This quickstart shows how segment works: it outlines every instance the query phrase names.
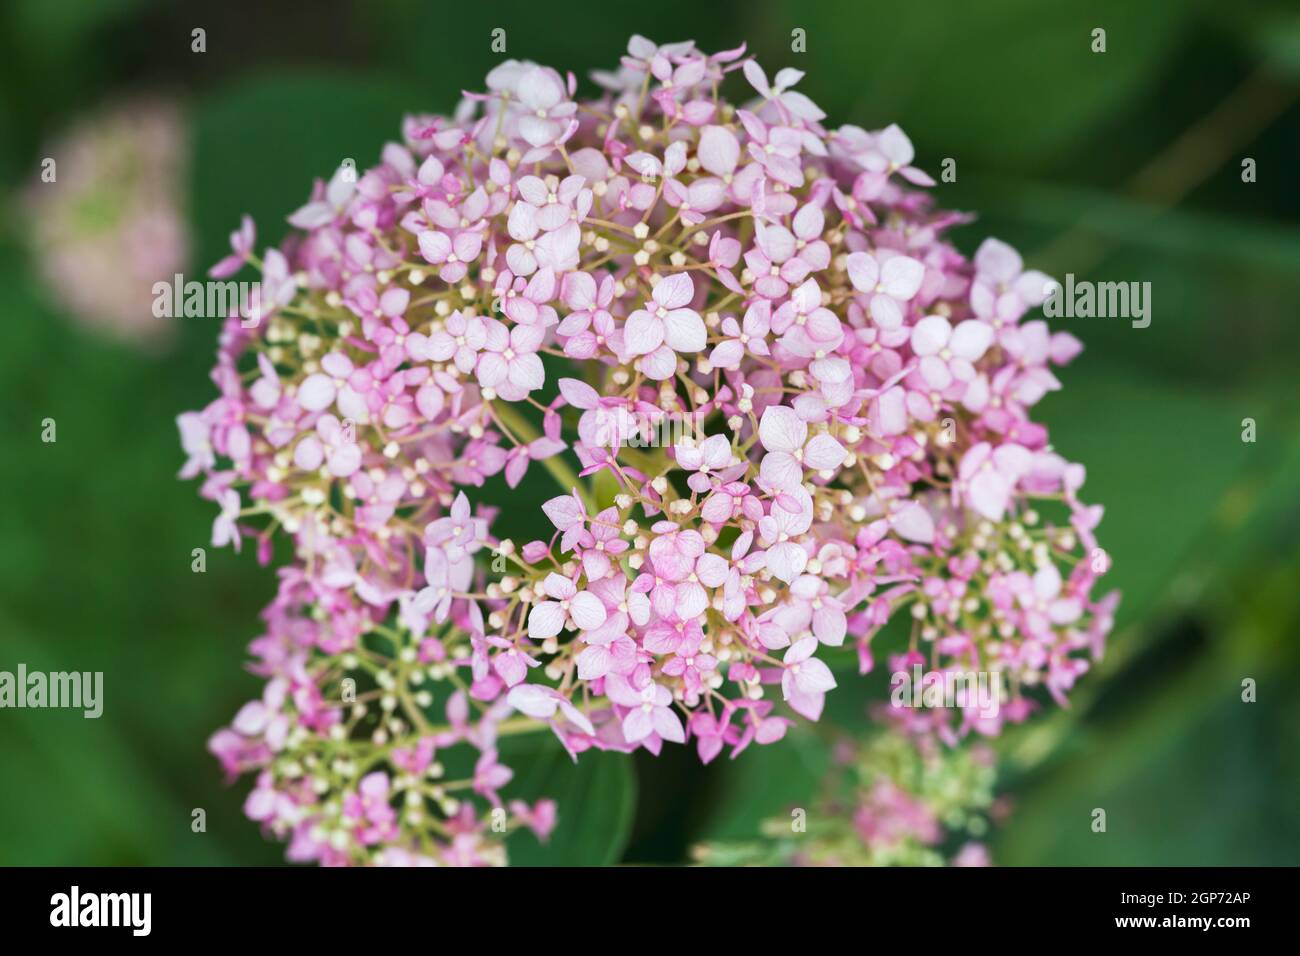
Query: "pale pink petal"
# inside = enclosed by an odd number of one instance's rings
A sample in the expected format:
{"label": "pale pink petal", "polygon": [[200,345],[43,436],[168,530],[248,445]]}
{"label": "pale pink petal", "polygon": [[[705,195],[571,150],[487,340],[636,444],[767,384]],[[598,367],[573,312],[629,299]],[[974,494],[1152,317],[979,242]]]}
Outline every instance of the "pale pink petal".
{"label": "pale pink petal", "polygon": [[787,406],[773,405],[765,409],[760,421],[759,436],[764,448],[769,451],[777,451],[793,453],[801,450],[807,438],[807,424],[801,420],[793,409]]}
{"label": "pale pink petal", "polygon": [[671,275],[665,278],[654,287],[653,296],[654,301],[666,309],[671,310],[685,308],[689,304],[694,296],[694,285],[690,274],[682,272]]}
{"label": "pale pink petal", "polygon": [[523,714],[539,719],[545,719],[554,715],[558,702],[554,692],[535,684],[521,684],[512,688],[506,698],[507,703]]}
{"label": "pale pink petal", "polygon": [[795,677],[795,684],[805,694],[825,693],[837,686],[835,679],[828,666],[824,662],[811,657],[797,665],[799,669]]}
{"label": "pale pink petal", "polygon": [[1004,242],[990,237],[984,241],[976,252],[973,261],[979,273],[997,282],[1006,283],[1011,281],[1022,272],[1023,261],[1016,250]]}
{"label": "pale pink petal", "polygon": [[697,152],[702,168],[715,175],[724,177],[734,172],[740,153],[740,146],[734,135],[722,126],[705,126],[701,132]]}
{"label": "pale pink petal", "polygon": [[871,319],[882,329],[888,331],[898,329],[903,325],[904,317],[899,302],[887,295],[875,295],[872,299],[870,305]]}
{"label": "pale pink petal", "polygon": [[545,373],[543,364],[539,356],[535,354],[519,355],[510,363],[509,376],[509,381],[520,388],[530,391],[542,388],[545,382]]}
{"label": "pale pink petal", "polygon": [[630,315],[623,329],[625,347],[632,355],[643,355],[654,351],[664,340],[664,323],[646,310],[637,310]]}
{"label": "pale pink petal", "polygon": [[979,361],[993,340],[994,334],[991,326],[983,322],[971,319],[959,323],[953,333],[949,342],[949,348],[954,355],[972,362]]}
{"label": "pale pink petal", "polygon": [[920,374],[930,388],[936,391],[941,391],[947,388],[951,383],[953,378],[948,365],[941,359],[933,355],[923,357],[920,364]]}
{"label": "pale pink petal", "polygon": [[947,319],[938,315],[929,315],[917,322],[911,333],[911,346],[914,353],[919,356],[935,355],[948,344],[952,329]]}
{"label": "pale pink petal", "polygon": [[860,291],[868,293],[875,293],[880,273],[876,260],[869,254],[862,252],[856,252],[850,254],[847,258],[846,264],[848,275],[853,286]]}
{"label": "pale pink petal", "polygon": [[559,602],[547,601],[533,607],[528,619],[528,634],[531,639],[542,640],[557,635],[562,629],[565,619],[565,614]]}
{"label": "pale pink petal", "polygon": [[686,309],[677,309],[670,312],[663,320],[664,340],[674,351],[681,353],[695,353],[703,350],[707,343],[707,332],[702,319],[696,312]]}
{"label": "pale pink petal", "polygon": [[578,628],[585,631],[594,629],[604,623],[606,619],[606,610],[604,605],[598,597],[586,591],[580,591],[569,602],[569,612]]}
{"label": "pale pink petal", "polygon": [[634,743],[640,741],[653,732],[654,728],[651,714],[638,705],[624,717],[622,724],[622,730],[624,738],[628,743]]}
{"label": "pale pink petal", "polygon": [[901,434],[907,427],[906,392],[901,386],[893,386],[877,397],[872,406],[872,430],[881,437]]}
{"label": "pale pink petal", "polygon": [[653,351],[639,360],[638,366],[644,375],[653,381],[665,381],[671,379],[677,370],[677,355],[668,345],[661,345]]}
{"label": "pale pink petal", "polygon": [[970,480],[967,498],[971,506],[980,514],[992,521],[999,521],[1004,514],[1011,488],[1006,479],[995,470],[987,469],[981,471]]}
{"label": "pale pink petal", "polygon": [[896,299],[909,300],[920,288],[924,276],[925,266],[916,260],[906,256],[896,256],[886,261],[881,268],[881,282],[885,292]]}
{"label": "pale pink petal", "polygon": [[311,472],[319,468],[324,460],[324,450],[320,440],[313,435],[309,435],[301,440],[294,449],[294,463],[297,468],[303,471]]}
{"label": "pale pink petal", "polygon": [[933,542],[935,530],[934,519],[927,509],[917,502],[912,502],[903,506],[892,514],[891,523],[894,530],[898,535],[906,540],[926,544]]}
{"label": "pale pink petal", "polygon": [[774,489],[788,489],[799,486],[803,479],[803,468],[799,461],[789,452],[771,452],[763,457],[760,467],[760,478],[765,486]]}
{"label": "pale pink petal", "polygon": [[790,542],[784,542],[767,549],[767,567],[775,576],[786,583],[790,583],[803,571],[807,564],[807,554],[803,547]]}
{"label": "pale pink petal", "polygon": [[684,743],[685,735],[683,726],[677,714],[668,707],[657,707],[652,712],[652,724],[655,733],[665,740],[677,743]]}
{"label": "pale pink petal", "polygon": [[335,396],[335,386],[333,380],[327,375],[320,373],[313,373],[304,380],[299,387],[297,395],[297,400],[300,406],[310,412],[322,411],[333,403]]}
{"label": "pale pink petal", "polygon": [[804,452],[804,462],[808,467],[818,470],[833,470],[842,465],[845,459],[847,452],[843,445],[830,435],[826,433],[819,433],[810,440]]}

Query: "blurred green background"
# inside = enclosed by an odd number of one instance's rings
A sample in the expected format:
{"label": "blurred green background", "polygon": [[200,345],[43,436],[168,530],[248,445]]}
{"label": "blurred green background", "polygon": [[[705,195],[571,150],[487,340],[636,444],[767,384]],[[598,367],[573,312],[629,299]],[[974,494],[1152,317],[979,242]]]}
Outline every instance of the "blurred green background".
{"label": "blurred green background", "polygon": [[[191,548],[207,545],[214,508],[174,476],[182,461],[173,418],[210,400],[214,323],[184,319],[168,349],[150,354],[85,330],[40,286],[15,192],[35,182],[48,139],[100,106],[135,92],[166,92],[186,104],[192,153],[187,197],[195,276],[222,255],[243,211],[256,217],[260,247],[284,235],[284,219],[345,156],[369,165],[409,111],[446,111],[498,61],[489,33],[505,28],[509,54],[576,72],[613,66],[634,31],[661,42],[693,37],[706,51],[747,44],[769,71],[792,65],[809,73],[801,86],[836,122],[904,126],[925,170],[955,158],[958,180],[935,187],[939,204],[980,214],[954,238],[967,253],[990,233],[1017,245],[1033,268],[1103,280],[1152,282],[1153,324],[1139,331],[1120,320],[1060,319],[1087,347],[1038,410],[1061,453],[1088,466],[1087,498],[1108,508],[1100,531],[1125,598],[1107,661],[1080,683],[1069,711],[1046,712],[999,743],[1015,813],[992,841],[1000,864],[1292,864],[1300,862],[1300,545],[1300,322],[1300,189],[1300,11],[1293,2],[816,2],[463,4],[322,0],[283,3],[8,0],[0,10],[0,177],[7,186],[0,246],[0,669],[103,670],[107,705],[97,722],[68,711],[0,710],[0,864],[272,864],[283,857],[239,812],[248,783],[227,787],[203,743],[260,685],[240,667],[275,578],[247,552],[209,551],[206,574],[191,573]],[[699,839],[753,836],[758,820],[812,794],[827,754],[819,740],[801,732],[781,746],[702,768],[680,747],[655,760],[604,762],[578,776],[548,753],[523,775],[575,812],[552,861],[675,862]],[[865,685],[842,680],[829,717],[850,730],[860,725]],[[1094,807],[1107,809],[1108,833],[1090,832]],[[58,442],[41,443],[41,421],[57,420]],[[192,28],[206,29],[207,52],[191,53]],[[192,809],[207,810],[207,833],[191,832]],[[1107,30],[1107,52],[1091,53],[1091,31]],[[1257,681],[1258,702],[1241,702],[1242,679]],[[1243,158],[1257,161],[1257,182],[1242,183]],[[791,52],[793,29],[806,30],[806,53]],[[1257,442],[1242,442],[1242,419],[1257,422]]]}

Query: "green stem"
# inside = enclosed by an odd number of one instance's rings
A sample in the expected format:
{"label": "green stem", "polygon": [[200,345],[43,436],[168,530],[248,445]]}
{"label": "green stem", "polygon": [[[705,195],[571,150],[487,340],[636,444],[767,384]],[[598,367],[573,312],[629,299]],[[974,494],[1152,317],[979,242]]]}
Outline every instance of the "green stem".
{"label": "green stem", "polygon": [[[543,460],[541,464],[552,476],[565,492],[576,491],[590,515],[599,511],[588,486],[559,455],[553,455]],[[493,402],[492,412],[501,419],[504,425],[522,441],[529,442],[541,437],[539,432],[517,411],[507,402]]]}

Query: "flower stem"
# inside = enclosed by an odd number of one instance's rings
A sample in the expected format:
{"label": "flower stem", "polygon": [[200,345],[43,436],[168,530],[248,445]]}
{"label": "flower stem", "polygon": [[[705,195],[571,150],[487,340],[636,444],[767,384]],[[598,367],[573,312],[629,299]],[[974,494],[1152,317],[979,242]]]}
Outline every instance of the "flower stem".
{"label": "flower stem", "polygon": [[[541,465],[548,471],[565,492],[576,491],[589,513],[595,513],[597,509],[588,486],[559,455],[553,455],[541,461]],[[521,415],[506,402],[492,402],[493,414],[500,418],[507,428],[525,442],[530,442],[540,437],[540,433]]]}

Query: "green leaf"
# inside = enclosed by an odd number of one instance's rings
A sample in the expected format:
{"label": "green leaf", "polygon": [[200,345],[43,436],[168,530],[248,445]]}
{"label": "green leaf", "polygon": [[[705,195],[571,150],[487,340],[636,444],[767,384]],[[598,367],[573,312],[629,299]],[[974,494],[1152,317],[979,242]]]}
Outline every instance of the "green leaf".
{"label": "green leaf", "polygon": [[[893,4],[886,9],[874,4],[815,4],[785,0],[777,5],[771,19],[807,30],[807,55],[791,54],[789,30],[758,51],[769,76],[782,67],[808,68],[809,76],[798,86],[837,122],[855,122],[875,129],[896,122],[921,142],[920,155],[936,155],[922,141],[939,135],[939,156],[1026,170],[1077,140],[1090,127],[1108,121],[1131,101],[1136,89],[1155,78],[1195,10],[1186,5],[1107,2],[1080,5],[1011,0],[996,4],[963,2]],[[1092,53],[1092,31],[1100,26],[1107,30],[1107,52]],[[935,169],[937,159],[921,165]]]}
{"label": "green leaf", "polygon": [[[1113,567],[1098,586],[1123,590],[1118,623],[1134,620],[1178,574],[1203,531],[1211,525],[1221,500],[1244,465],[1251,446],[1240,441],[1243,410],[1233,397],[1147,380],[1139,372],[1108,367],[1089,359],[1085,356],[1059,373],[1065,388],[1043,400],[1035,417],[1049,425],[1053,447],[1068,460],[1084,463],[1088,477],[1081,494],[1087,502],[1105,505],[1105,516],[1097,533],[1100,544],[1113,559]],[[1129,330],[1134,337],[1148,334],[1149,330]]]}
{"label": "green leaf", "polygon": [[530,830],[512,832],[506,843],[512,866],[600,866],[616,863],[621,857],[631,829],[635,807],[636,783],[629,755],[592,751],[581,754],[576,765],[552,734],[541,737],[503,739],[500,744],[501,760],[515,770],[515,777],[502,792],[505,799],[522,799],[531,803],[540,798],[554,799],[558,805],[558,823],[546,844],[540,843]]}
{"label": "green leaf", "polygon": [[716,809],[696,834],[696,841],[751,840],[758,836],[760,824],[765,820],[788,814],[792,807],[807,807],[817,797],[819,786],[830,765],[830,747],[805,727],[795,727],[784,740],[765,746],[752,745],[732,762],[726,757],[718,757],[725,769],[716,794],[709,797]]}
{"label": "green leaf", "polygon": [[[1179,643],[1177,659],[1147,672],[1140,695],[1129,693],[1072,737],[1070,748],[1021,787],[1016,810],[994,850],[995,859],[1006,865],[1290,865],[1300,836],[1293,798],[1300,781],[1300,703],[1292,692],[1300,658],[1292,639],[1300,617],[1295,581],[1300,568],[1293,544],[1290,562],[1263,562],[1224,583],[1223,620],[1204,630],[1198,640]],[[1094,808],[1107,811],[1107,833],[1094,833],[1089,826]],[[1258,681],[1258,701],[1244,702],[1241,681],[1246,676]]]}
{"label": "green leaf", "polygon": [[259,76],[203,101],[197,112],[194,183],[191,207],[198,237],[199,263],[205,268],[228,252],[227,235],[238,227],[241,214],[252,215],[258,226],[258,248],[275,243],[287,230],[286,217],[308,201],[314,177],[327,179],[350,157],[361,171],[377,162],[384,142],[400,142],[402,116],[418,108],[420,99],[395,84],[369,77],[321,73]]}

